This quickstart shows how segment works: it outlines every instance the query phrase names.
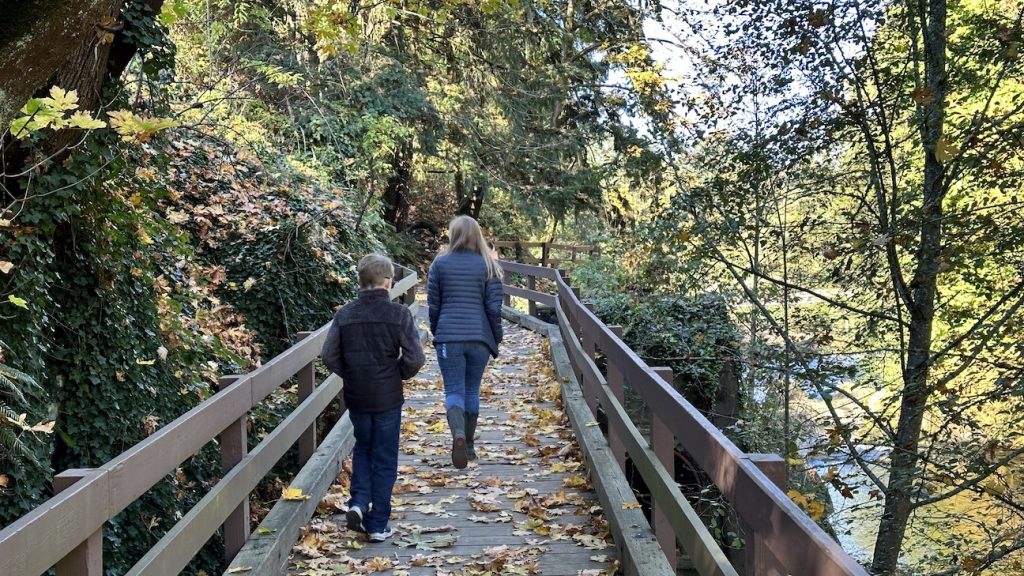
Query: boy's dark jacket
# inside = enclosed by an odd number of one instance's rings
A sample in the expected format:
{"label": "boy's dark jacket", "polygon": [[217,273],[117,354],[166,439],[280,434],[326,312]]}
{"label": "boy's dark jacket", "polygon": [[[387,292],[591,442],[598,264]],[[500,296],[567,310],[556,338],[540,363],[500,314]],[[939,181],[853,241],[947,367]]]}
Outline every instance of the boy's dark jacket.
{"label": "boy's dark jacket", "polygon": [[425,358],[418,331],[410,311],[405,306],[390,301],[388,291],[381,289],[360,290],[358,299],[344,306],[336,313],[322,350],[321,356],[327,368],[344,379],[343,393],[346,407],[357,412],[382,412],[402,406],[404,400],[402,381],[415,375],[424,364]]}

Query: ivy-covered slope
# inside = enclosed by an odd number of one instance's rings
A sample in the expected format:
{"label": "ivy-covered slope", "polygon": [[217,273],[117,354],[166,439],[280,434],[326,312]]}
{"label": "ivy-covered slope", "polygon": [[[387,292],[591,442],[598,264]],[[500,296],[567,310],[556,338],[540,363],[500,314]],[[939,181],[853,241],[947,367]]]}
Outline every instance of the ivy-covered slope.
{"label": "ivy-covered slope", "polygon": [[[98,466],[213,394],[218,375],[246,372],[287,346],[298,331],[316,328],[328,320],[334,308],[355,295],[351,267],[360,254],[378,248],[373,230],[355,231],[348,196],[282,162],[266,165],[217,139],[182,131],[169,131],[140,147],[117,142],[114,134],[100,134],[60,166],[45,166],[32,176],[35,188],[54,191],[24,203],[15,223],[0,228],[0,259],[14,264],[3,280],[5,289],[24,301],[22,306],[4,306],[0,337],[4,344],[2,362],[39,382],[39,393],[8,401],[12,413],[25,413],[24,426],[7,426],[25,447],[21,450],[0,447],[0,525],[5,525],[48,497],[51,473],[65,469]],[[203,453],[169,477],[107,527],[106,563],[118,574],[149,546],[217,479],[216,455]],[[24,428],[54,420],[51,434]],[[198,563],[215,567],[215,546]],[[271,404],[289,402],[284,396]]]}

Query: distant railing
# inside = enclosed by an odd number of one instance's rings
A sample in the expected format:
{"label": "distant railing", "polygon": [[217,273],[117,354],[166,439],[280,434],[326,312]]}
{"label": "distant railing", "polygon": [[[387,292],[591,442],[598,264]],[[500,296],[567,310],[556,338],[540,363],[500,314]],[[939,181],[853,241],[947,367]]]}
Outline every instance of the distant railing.
{"label": "distant railing", "polygon": [[[605,325],[580,298],[580,293],[559,270],[510,262],[501,262],[505,274],[519,274],[535,280],[541,278],[552,281],[556,294],[506,285],[507,294],[528,299],[533,310],[538,303],[555,307],[558,326],[576,377],[593,415],[600,404],[608,420],[608,443],[620,467],[625,468],[627,455],[651,492],[653,507],[653,524],[656,535],[672,567],[677,563],[677,541],[688,554],[701,575],[728,575],[737,573],[678,487],[675,478],[675,451],[677,444],[701,467],[743,520],[746,539],[746,574],[755,575],[867,576],[867,572],[785,495],[785,465],[780,456],[744,453],[672,386],[672,370],[649,366],[621,340],[622,327]],[[624,409],[624,391],[628,386],[651,410],[651,443],[647,442]],[[594,360],[599,351],[607,361],[604,375]]]}
{"label": "distant railing", "polygon": [[[35,576],[56,566],[57,576],[100,576],[104,574],[102,559],[103,526],[213,439],[218,438],[224,477],[164,535],[158,543],[128,571],[129,575],[177,575],[222,525],[224,530],[225,553],[229,562],[249,537],[249,494],[290,448],[298,442],[300,464],[307,462],[317,448],[316,419],[339,394],[344,383],[333,374],[317,387],[314,368],[330,323],[312,332],[300,333],[298,342],[250,374],[220,378],[220,392],[97,469],[66,470],[54,477],[55,496],[0,531],[0,576]],[[247,445],[247,412],[296,374],[299,405],[251,451]],[[415,271],[396,265],[396,281],[389,295],[417,312],[415,296],[418,280]]]}
{"label": "distant railing", "polygon": [[[492,244],[503,258],[519,263],[530,264],[537,264],[547,267],[564,267],[573,265],[584,256],[595,256],[600,254],[600,247],[592,245],[578,245],[543,242],[496,241]],[[539,249],[540,253],[535,252]]]}

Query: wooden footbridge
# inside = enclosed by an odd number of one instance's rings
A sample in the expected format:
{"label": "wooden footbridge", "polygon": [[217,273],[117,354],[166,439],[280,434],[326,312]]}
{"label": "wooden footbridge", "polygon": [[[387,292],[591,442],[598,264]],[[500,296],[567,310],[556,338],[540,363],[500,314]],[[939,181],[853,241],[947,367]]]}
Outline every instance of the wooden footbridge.
{"label": "wooden footbridge", "polygon": [[[300,335],[292,347],[249,374],[223,377],[219,393],[99,468],[61,471],[54,480],[55,497],[0,531],[0,576],[37,576],[55,568],[58,576],[99,576],[103,574],[103,525],[210,442],[218,443],[224,475],[127,573],[135,576],[184,574],[192,558],[218,532],[223,535],[229,574],[399,574],[462,575],[509,574],[599,575],[619,572],[649,576],[678,574],[835,576],[868,574],[786,496],[784,462],[777,456],[744,453],[671,387],[671,371],[649,366],[620,340],[621,329],[600,322],[562,272],[549,267],[504,261],[508,299],[526,299],[526,313],[507,305],[508,342],[485,378],[477,464],[458,472],[449,466],[439,378],[434,360],[408,388],[403,424],[402,458],[391,523],[397,534],[388,543],[372,544],[347,531],[339,516],[346,493],[345,461],[354,442],[347,414],[319,440],[316,421],[340,392],[344,383],[333,374],[317,384],[316,361],[328,326]],[[704,472],[741,518],[743,550],[723,550],[678,487],[675,466],[681,457]],[[249,495],[273,466],[296,444],[302,468],[283,496],[255,530],[250,526]],[[297,383],[298,407],[255,447],[247,446],[247,420],[251,409],[291,381]],[[643,399],[651,414],[650,437],[640,432],[623,407],[627,388]],[[422,315],[416,296],[418,277],[402,268],[391,296]],[[623,472],[635,469],[650,492],[650,510],[640,505]],[[548,324],[533,316],[540,307],[553,311],[557,322]]]}

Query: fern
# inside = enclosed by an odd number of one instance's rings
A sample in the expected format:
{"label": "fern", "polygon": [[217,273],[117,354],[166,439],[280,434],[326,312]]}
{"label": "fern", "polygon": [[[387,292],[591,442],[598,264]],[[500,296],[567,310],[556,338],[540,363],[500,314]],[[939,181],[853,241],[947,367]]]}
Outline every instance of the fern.
{"label": "fern", "polygon": [[[37,467],[41,467],[31,448],[22,440],[22,436],[25,432],[18,423],[19,415],[14,408],[20,408],[27,411],[31,404],[26,396],[36,399],[43,390],[32,377],[21,371],[4,364],[0,364],[0,459],[14,456]],[[3,400],[10,399],[11,405]]]}

